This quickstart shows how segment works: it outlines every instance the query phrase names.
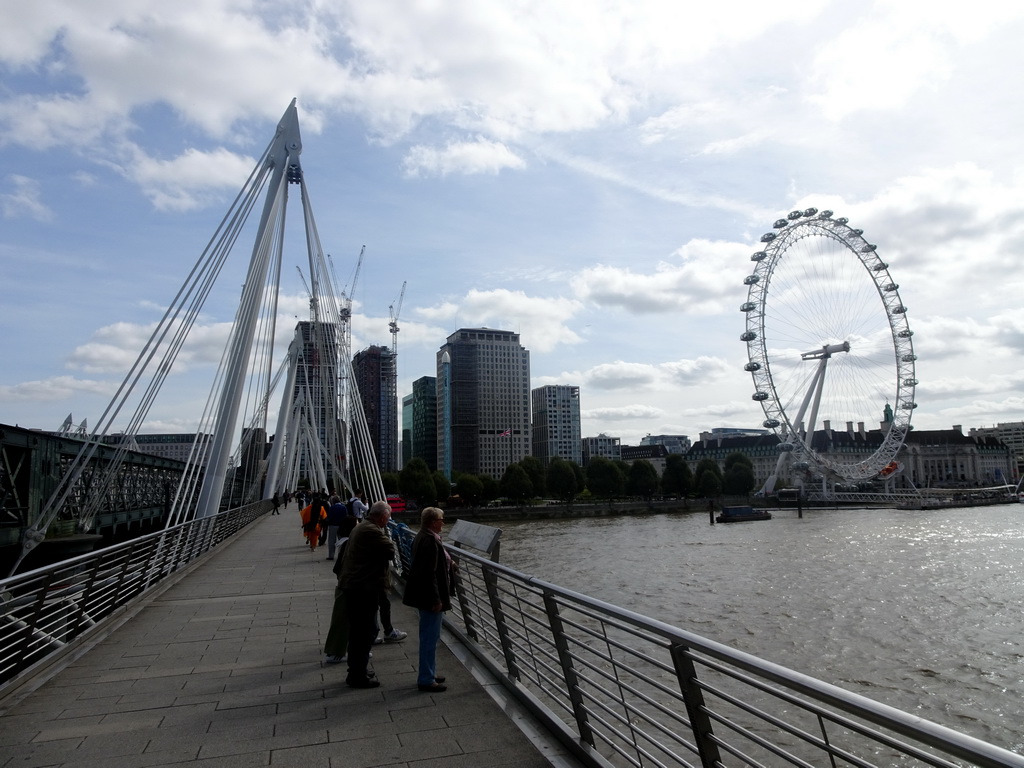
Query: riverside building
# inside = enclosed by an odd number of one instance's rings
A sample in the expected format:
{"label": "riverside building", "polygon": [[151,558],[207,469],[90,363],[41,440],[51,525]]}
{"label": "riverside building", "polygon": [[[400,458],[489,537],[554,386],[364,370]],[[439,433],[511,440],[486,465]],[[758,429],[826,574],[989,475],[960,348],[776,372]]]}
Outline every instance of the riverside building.
{"label": "riverside building", "polygon": [[582,449],[583,465],[588,464],[592,458],[600,456],[614,461],[621,460],[621,438],[608,436],[601,432],[598,436],[584,438],[582,442]]}
{"label": "riverside building", "polygon": [[393,472],[398,470],[398,425],[395,357],[391,348],[373,345],[355,354],[352,366],[371,440],[381,472]]}
{"label": "riverside building", "polygon": [[509,465],[523,459],[530,452],[530,353],[521,345],[519,333],[481,328],[461,329],[450,335],[437,354],[437,448],[443,471],[450,479],[452,472],[486,474],[498,479]]}
{"label": "riverside building", "polygon": [[431,471],[438,470],[437,429],[438,410],[437,403],[437,378],[430,376],[423,376],[413,382],[413,391],[410,397],[411,422],[410,437],[410,458],[422,458]]}
{"label": "riverside building", "polygon": [[582,466],[582,449],[579,386],[549,385],[532,390],[532,454],[546,466],[556,457],[570,460]]}

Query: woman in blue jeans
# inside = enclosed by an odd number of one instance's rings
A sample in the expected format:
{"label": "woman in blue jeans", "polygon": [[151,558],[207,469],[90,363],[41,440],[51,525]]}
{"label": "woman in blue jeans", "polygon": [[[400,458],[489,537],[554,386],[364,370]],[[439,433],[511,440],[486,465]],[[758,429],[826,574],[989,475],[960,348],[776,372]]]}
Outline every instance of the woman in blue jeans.
{"label": "woman in blue jeans", "polygon": [[443,612],[451,608],[451,596],[454,585],[453,573],[456,566],[442,545],[441,535],[444,519],[444,511],[435,507],[426,507],[421,514],[421,527],[411,547],[412,559],[403,599],[404,604],[417,608],[419,612],[419,669],[417,682],[420,692],[445,692],[444,678],[436,674],[436,649],[441,631]]}

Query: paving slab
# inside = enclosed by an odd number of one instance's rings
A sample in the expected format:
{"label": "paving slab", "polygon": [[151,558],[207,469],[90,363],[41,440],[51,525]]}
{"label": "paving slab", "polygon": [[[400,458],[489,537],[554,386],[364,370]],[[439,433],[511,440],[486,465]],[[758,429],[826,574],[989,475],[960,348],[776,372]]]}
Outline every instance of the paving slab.
{"label": "paving slab", "polygon": [[188,568],[175,582],[145,599],[122,625],[89,641],[86,650],[80,649],[0,701],[0,767],[29,766],[127,768],[157,766],[252,766],[453,768],[513,765],[529,768],[577,768],[578,764],[492,680],[488,682],[465,648],[445,632],[438,650],[438,667],[447,677],[448,692],[424,695],[416,687],[417,613],[392,599],[393,623],[410,634],[404,642],[374,645],[372,664],[382,684],[377,689],[353,690],[345,685],[346,666],[323,664],[323,646],[329,626],[336,578],[324,550],[308,551],[296,510],[285,508],[280,516],[265,516]]}

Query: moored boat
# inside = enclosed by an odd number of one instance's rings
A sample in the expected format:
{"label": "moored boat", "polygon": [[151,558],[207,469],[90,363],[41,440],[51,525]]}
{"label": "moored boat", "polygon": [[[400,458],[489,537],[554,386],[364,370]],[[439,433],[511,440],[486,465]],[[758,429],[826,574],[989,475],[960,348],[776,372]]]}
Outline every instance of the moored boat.
{"label": "moored boat", "polygon": [[756,510],[751,506],[727,506],[722,508],[722,511],[716,519],[717,523],[726,523],[752,521],[767,520],[772,519],[772,514],[764,510]]}

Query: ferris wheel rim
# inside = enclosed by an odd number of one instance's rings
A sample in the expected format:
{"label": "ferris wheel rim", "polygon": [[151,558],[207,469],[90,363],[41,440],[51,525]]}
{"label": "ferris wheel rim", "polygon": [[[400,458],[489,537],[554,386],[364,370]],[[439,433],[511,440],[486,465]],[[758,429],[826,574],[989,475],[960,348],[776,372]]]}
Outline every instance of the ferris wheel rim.
{"label": "ferris wheel rim", "polygon": [[[780,449],[806,455],[819,469],[850,482],[871,479],[893,461],[909,431],[917,382],[911,330],[907,318],[907,312],[886,263],[877,255],[877,248],[864,239],[862,230],[850,227],[846,218],[832,218],[832,212],[810,208],[804,211],[795,211],[775,222],[775,231],[765,233],[761,238],[761,249],[750,256],[755,270],[743,280],[748,287],[747,301],[740,306],[746,317],[746,329],[741,338],[747,345],[748,361],[744,368],[751,374],[754,384],[753,399],[759,402],[765,415],[763,426],[772,429],[780,438]],[[813,236],[828,238],[856,257],[872,282],[885,315],[892,347],[895,379],[892,419],[880,445],[869,457],[844,463],[839,456],[818,452],[812,445],[816,424],[803,435],[782,401],[773,373],[765,329],[770,287],[776,269],[793,246],[802,239]]]}

